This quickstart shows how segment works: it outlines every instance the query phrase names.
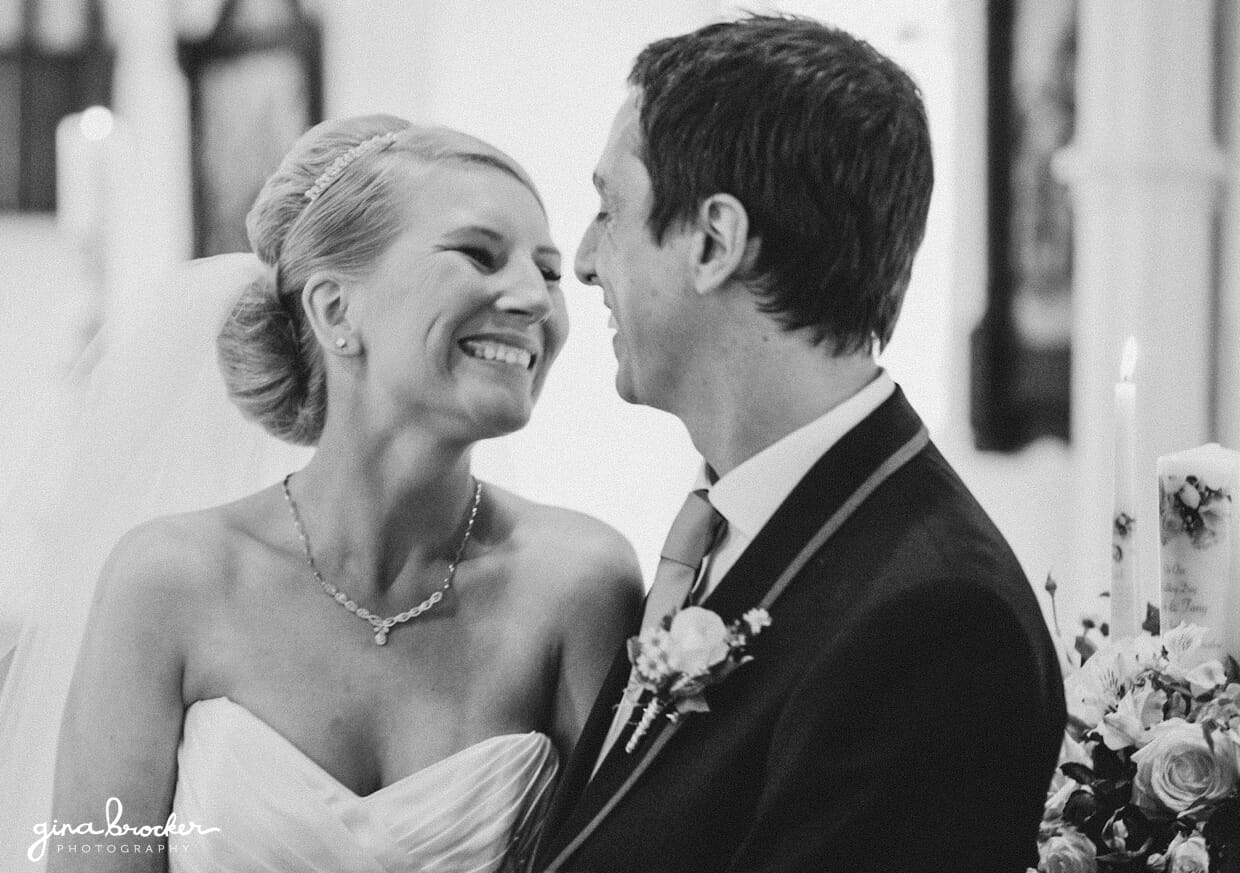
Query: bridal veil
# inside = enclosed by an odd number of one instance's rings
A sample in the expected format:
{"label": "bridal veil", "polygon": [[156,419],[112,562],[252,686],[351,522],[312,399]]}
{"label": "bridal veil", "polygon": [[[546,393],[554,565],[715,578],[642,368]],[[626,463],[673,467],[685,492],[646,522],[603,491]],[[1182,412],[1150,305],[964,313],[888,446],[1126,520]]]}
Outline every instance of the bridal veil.
{"label": "bridal veil", "polygon": [[284,445],[241,417],[228,399],[215,362],[215,336],[242,291],[260,276],[264,266],[252,255],[233,254],[193,261],[141,298],[126,324],[106,325],[89,374],[84,398],[42,437],[27,469],[21,474],[0,516],[0,534],[8,560],[0,568],[0,597],[30,603],[0,694],[0,870],[34,869],[26,855],[37,824],[51,820],[51,795],[59,724],[99,572],[111,548],[126,530],[152,517],[223,503],[270,484],[304,463],[310,450]]}

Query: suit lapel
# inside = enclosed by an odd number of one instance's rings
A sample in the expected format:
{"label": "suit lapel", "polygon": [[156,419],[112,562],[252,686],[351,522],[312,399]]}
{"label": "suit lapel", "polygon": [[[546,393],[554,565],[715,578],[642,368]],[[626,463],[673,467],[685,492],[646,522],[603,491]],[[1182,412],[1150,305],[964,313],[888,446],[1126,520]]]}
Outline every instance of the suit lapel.
{"label": "suit lapel", "polygon": [[[800,552],[850,500],[872,483],[876,486],[875,473],[896,459],[895,469],[925,445],[923,425],[897,386],[890,398],[826,452],[803,478],[702,605],[718,613],[728,623],[759,604]],[[539,853],[541,858],[562,860],[594,829],[666,746],[685,719],[674,725],[661,718],[633,754],[624,753],[623,741],[618,742],[592,781],[588,778],[630,670],[625,652],[620,652],[590,716],[548,820],[549,844]]]}
{"label": "suit lapel", "polygon": [[922,429],[922,423],[897,386],[891,396],[870,415],[845,435],[821,457],[802,479],[702,605],[716,612],[728,623],[737,618],[745,611],[758,605],[768,589],[809,539],[815,535],[826,520],[848,501],[874,472]]}

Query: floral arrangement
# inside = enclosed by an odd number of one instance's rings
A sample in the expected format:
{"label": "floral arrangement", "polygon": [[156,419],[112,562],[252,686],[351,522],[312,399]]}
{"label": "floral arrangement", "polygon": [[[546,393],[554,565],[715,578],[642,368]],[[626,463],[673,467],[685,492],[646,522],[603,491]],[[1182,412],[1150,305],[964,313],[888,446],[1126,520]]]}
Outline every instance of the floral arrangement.
{"label": "floral arrangement", "polygon": [[1163,544],[1182,532],[1187,534],[1195,548],[1205,548],[1213,544],[1218,535],[1218,530],[1230,513],[1231,496],[1224,489],[1211,487],[1195,475],[1188,475],[1181,481],[1176,477],[1169,476],[1165,482],[1160,482],[1160,504],[1161,536]]}
{"label": "floral arrangement", "polygon": [[1226,666],[1205,650],[1206,629],[1193,625],[1181,625],[1158,638],[1145,636],[1113,642],[1095,652],[1065,682],[1069,721],[1058,768],[1049,789],[1039,839],[1039,873],[1207,873],[1240,872],[1240,687],[1235,660],[1228,658]]}
{"label": "floral arrangement", "polygon": [[625,693],[633,700],[645,690],[653,694],[626,746],[626,752],[631,753],[659,716],[665,713],[673,722],[686,712],[708,712],[709,708],[703,696],[705,688],[722,681],[736,668],[753,659],[747,652],[749,641],[772,623],[766,609],[756,608],[745,612],[742,618],[727,626],[715,612],[700,607],[692,606],[671,613],[660,622],[628,640],[628,654],[633,667],[632,679]]}

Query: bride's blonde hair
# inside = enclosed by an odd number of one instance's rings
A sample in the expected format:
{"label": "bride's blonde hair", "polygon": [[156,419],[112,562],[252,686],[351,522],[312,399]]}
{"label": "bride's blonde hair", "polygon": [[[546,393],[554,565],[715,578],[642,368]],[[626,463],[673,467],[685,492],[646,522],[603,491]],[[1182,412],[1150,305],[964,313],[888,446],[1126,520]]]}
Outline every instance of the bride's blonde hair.
{"label": "bride's blonde hair", "polygon": [[418,126],[391,115],[369,115],[324,122],[310,129],[296,143],[261,190],[245,221],[252,250],[269,269],[267,278],[250,286],[241,296],[218,336],[219,362],[230,396],[243,413],[281,440],[300,445],[316,444],[326,419],[327,395],[323,353],[301,305],[301,290],[312,273],[326,268],[347,279],[362,279],[414,217],[408,211],[407,162],[430,164],[446,162],[483,164],[506,172],[538,196],[530,177],[508,155],[477,139],[449,128]]}

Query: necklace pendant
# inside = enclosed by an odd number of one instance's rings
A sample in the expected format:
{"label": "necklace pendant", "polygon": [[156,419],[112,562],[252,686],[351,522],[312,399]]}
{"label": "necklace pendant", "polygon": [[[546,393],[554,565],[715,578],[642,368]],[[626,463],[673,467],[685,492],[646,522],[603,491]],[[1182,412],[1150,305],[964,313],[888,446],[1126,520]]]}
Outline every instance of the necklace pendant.
{"label": "necklace pendant", "polygon": [[311,574],[324,592],[349,612],[370,624],[374,632],[374,643],[378,646],[386,645],[388,634],[393,627],[417,617],[429,610],[442,600],[444,592],[451,587],[458,565],[461,561],[470,538],[478,512],[482,495],[482,483],[474,479],[473,496],[463,534],[440,589],[414,608],[385,619],[360,606],[343,592],[326,581],[317,568],[307,535],[296,503],[289,488],[289,482],[294,474],[288,473],[282,481],[283,495],[288,506],[292,522],[302,546],[305,562]]}

